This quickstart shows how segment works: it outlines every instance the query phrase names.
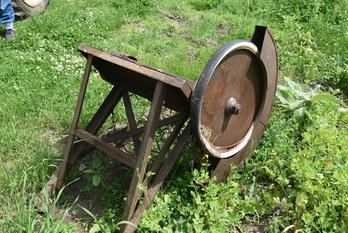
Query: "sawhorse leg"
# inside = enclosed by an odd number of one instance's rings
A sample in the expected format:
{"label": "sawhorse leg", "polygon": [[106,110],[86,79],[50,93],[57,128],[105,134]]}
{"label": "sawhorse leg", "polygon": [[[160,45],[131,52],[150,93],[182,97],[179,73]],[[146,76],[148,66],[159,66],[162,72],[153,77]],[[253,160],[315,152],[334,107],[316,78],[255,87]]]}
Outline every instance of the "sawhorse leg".
{"label": "sawhorse leg", "polygon": [[153,141],[160,115],[165,95],[165,84],[161,82],[157,82],[155,90],[153,97],[148,119],[146,126],[143,140],[139,150],[137,161],[133,175],[128,194],[123,214],[123,219],[128,220],[133,216],[136,206],[138,199],[133,197],[137,197],[141,191],[138,186],[142,183],[146,170],[150,154],[152,147]]}

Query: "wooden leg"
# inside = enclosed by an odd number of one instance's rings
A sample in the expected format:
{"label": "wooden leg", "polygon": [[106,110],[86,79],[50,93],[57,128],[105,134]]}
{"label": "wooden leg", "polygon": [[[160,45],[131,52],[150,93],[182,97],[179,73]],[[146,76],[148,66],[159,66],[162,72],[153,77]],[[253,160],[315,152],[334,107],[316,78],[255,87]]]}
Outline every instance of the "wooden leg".
{"label": "wooden leg", "polygon": [[[154,173],[157,173],[158,169],[160,168],[161,164],[163,161],[167,152],[168,152],[175,139],[176,139],[184,125],[187,119],[187,116],[182,116],[182,117],[181,121],[178,122],[165,143],[162,147],[162,148],[158,154],[158,155],[156,159],[151,165],[150,169],[149,170]],[[148,185],[149,181],[148,177],[145,177],[144,184],[146,186]]]}
{"label": "wooden leg", "polygon": [[58,169],[57,181],[55,189],[56,188],[61,188],[65,174],[66,170],[67,162],[72,148],[74,137],[74,133],[77,127],[82,108],[85,95],[88,82],[92,65],[93,56],[92,55],[88,55],[86,67],[84,73],[82,82],[77,102],[71,127],[67,142],[64,153],[64,157]]}
{"label": "wooden leg", "polygon": [[191,126],[192,125],[188,124],[182,134],[179,138],[175,146],[165,162],[156,176],[155,179],[148,189],[144,197],[143,203],[137,208],[133,216],[130,220],[134,225],[128,224],[124,226],[124,232],[131,233],[136,230],[133,225],[138,226],[140,221],[141,215],[146,208],[148,208],[157,192],[158,192],[166,177],[167,177],[173,166],[177,160],[191,133]]}
{"label": "wooden leg", "polygon": [[[123,99],[127,117],[129,125],[130,130],[136,130],[137,128],[136,122],[132,106],[129,95],[129,92],[125,92],[123,96]],[[137,155],[138,155],[141,143],[141,142],[138,136],[133,136],[132,138],[135,151]]]}
{"label": "wooden leg", "polygon": [[132,179],[127,198],[123,214],[123,220],[130,220],[134,212],[138,199],[134,198],[138,196],[141,191],[139,188],[139,184],[141,184],[144,178],[145,173],[152,146],[155,133],[159,119],[165,95],[165,84],[161,82],[157,82],[153,97],[148,119],[145,130],[144,136],[139,152],[135,169]]}
{"label": "wooden leg", "polygon": [[[156,159],[155,160],[149,167],[148,171],[149,171],[153,173],[157,173],[164,160],[166,155],[177,136],[180,132],[183,126],[187,119],[187,117],[186,116],[182,116],[180,121],[178,122],[173,131],[170,135],[167,140],[158,154]],[[145,176],[143,181],[142,184],[144,187],[147,187],[150,181],[149,177]],[[142,192],[137,192],[133,198],[133,199],[138,200],[141,196]]]}

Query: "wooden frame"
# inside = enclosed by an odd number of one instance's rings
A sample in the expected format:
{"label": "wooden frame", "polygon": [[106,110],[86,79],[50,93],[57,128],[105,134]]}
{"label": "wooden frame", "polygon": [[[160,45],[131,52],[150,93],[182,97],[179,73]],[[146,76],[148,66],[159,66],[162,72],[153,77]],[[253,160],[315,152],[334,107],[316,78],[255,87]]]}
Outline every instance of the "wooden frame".
{"label": "wooden frame", "polygon": [[[69,169],[78,159],[96,149],[103,151],[112,158],[134,169],[123,213],[122,219],[133,223],[122,227],[121,232],[134,232],[140,220],[142,212],[149,206],[180,154],[191,133],[191,127],[188,121],[189,115],[189,98],[192,91],[191,87],[186,80],[177,77],[137,63],[126,58],[101,52],[88,46],[82,45],[79,50],[86,56],[87,61],[69,134],[64,152],[64,158],[56,171],[46,185],[46,189],[50,195],[56,190],[62,187],[65,175]],[[78,127],[92,66],[96,67],[106,81],[114,86],[90,121],[84,129]],[[126,110],[125,112],[129,126],[113,134],[98,136],[98,132],[112,113],[122,98]],[[151,100],[151,105],[145,126],[138,128],[129,94],[131,92]],[[174,129],[170,134],[152,163],[148,164],[156,131],[161,127],[166,125],[173,125]],[[112,142],[132,138],[135,156],[130,154],[114,146]],[[113,73],[113,77],[118,77],[125,74],[127,70],[131,72],[138,71],[129,75],[128,79],[135,79],[132,85],[125,79],[117,80],[117,78],[110,80],[110,66],[117,72]],[[179,113],[163,119],[159,118],[164,107],[172,109]],[[142,83],[150,90],[143,90],[138,87],[134,87],[138,75],[147,80]],[[155,174],[151,179],[145,175],[149,171]],[[143,185],[147,186],[146,194],[139,188]],[[142,196],[146,197],[142,203],[138,202]],[[142,141],[138,136],[143,133]]]}

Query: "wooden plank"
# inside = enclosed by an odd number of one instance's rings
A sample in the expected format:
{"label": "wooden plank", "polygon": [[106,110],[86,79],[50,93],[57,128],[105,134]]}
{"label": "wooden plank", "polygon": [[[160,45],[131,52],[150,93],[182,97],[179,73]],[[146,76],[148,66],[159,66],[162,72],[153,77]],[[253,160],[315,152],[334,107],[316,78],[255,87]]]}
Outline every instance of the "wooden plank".
{"label": "wooden plank", "polygon": [[[103,136],[102,135],[102,139],[108,142],[114,142],[119,140],[123,140],[140,134],[144,132],[145,128],[146,127],[141,127],[136,129],[127,131],[126,132],[127,128],[122,129],[121,131],[114,134],[107,134]],[[157,127],[159,128],[167,125],[172,124],[179,121],[180,120],[182,116],[180,115],[176,115],[172,116],[162,120],[159,122]]]}
{"label": "wooden plank", "polygon": [[136,163],[136,159],[132,156],[125,152],[115,147],[101,139],[83,129],[78,129],[74,132],[76,136],[82,139],[86,142],[106,153],[111,157],[125,164],[130,167],[134,168]]}
{"label": "wooden plank", "polygon": [[187,85],[187,80],[184,79],[175,75],[164,72],[164,71],[153,68],[130,59],[126,59],[122,56],[118,56],[112,55],[89,46],[85,44],[81,44],[78,49],[84,54],[91,54],[94,56],[102,59],[113,64],[135,72],[142,76],[145,78],[150,78],[178,88],[179,89]]}

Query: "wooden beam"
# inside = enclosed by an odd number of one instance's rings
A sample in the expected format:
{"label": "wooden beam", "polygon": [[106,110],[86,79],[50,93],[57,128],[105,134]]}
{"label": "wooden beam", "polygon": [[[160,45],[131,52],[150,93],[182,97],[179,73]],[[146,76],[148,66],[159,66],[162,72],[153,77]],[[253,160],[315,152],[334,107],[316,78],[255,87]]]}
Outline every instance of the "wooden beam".
{"label": "wooden beam", "polygon": [[140,148],[134,173],[132,179],[127,198],[123,214],[123,220],[130,220],[135,210],[138,199],[134,197],[139,196],[138,192],[142,192],[139,187],[143,180],[146,170],[148,161],[151,151],[155,134],[161,111],[164,102],[165,92],[166,87],[164,83],[158,81],[156,85],[149,114],[147,123],[145,129],[144,137]]}
{"label": "wooden beam", "polygon": [[65,149],[64,153],[64,157],[63,160],[59,166],[59,168],[56,188],[61,188],[65,174],[68,160],[70,155],[73,143],[74,137],[74,136],[73,132],[76,130],[80,116],[86,91],[92,65],[93,57],[92,55],[88,55],[87,59],[87,63],[85,69],[82,82],[80,88],[79,96],[77,101],[73,118],[70,131]]}
{"label": "wooden beam", "polygon": [[106,153],[113,158],[125,164],[130,167],[134,168],[135,166],[136,161],[135,157],[115,147],[99,138],[83,129],[78,129],[75,131],[75,135],[83,140],[97,148]]}

